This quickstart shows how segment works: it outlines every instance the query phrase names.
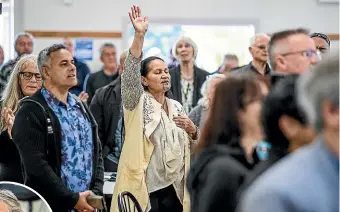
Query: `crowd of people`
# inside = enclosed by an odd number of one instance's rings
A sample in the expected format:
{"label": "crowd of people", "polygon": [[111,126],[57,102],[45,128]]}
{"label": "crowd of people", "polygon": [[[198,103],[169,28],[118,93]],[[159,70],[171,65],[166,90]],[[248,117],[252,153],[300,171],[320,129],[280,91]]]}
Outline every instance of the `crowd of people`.
{"label": "crowd of people", "polygon": [[259,33],[252,38],[249,45],[249,51],[253,59],[249,64],[239,66],[238,56],[230,53],[226,54],[223,62],[216,72],[210,73],[196,66],[197,46],[190,37],[179,37],[171,51],[174,59],[171,64],[166,64],[164,59],[156,56],[143,57],[143,44],[149,25],[147,16],[143,16],[140,7],[132,6],[128,16],[135,31],[133,41],[128,50],[122,52],[118,63],[116,46],[111,43],[105,43],[100,50],[103,67],[100,71],[92,73],[86,64],[75,58],[73,42],[66,37],[63,42],[46,47],[37,55],[32,55],[34,39],[30,34],[21,33],[16,36],[14,48],[18,57],[3,64],[0,71],[1,108],[0,135],[0,181],[10,181],[26,184],[44,197],[54,211],[94,211],[94,207],[88,203],[87,197],[94,194],[103,196],[104,172],[118,172],[110,201],[110,212],[118,212],[119,194],[129,191],[137,200],[143,212],[210,212],[215,211],[260,212],[296,212],[311,211],[336,212],[339,207],[339,53],[330,54],[330,39],[323,33],[311,33],[305,29],[289,29],[271,34]]}

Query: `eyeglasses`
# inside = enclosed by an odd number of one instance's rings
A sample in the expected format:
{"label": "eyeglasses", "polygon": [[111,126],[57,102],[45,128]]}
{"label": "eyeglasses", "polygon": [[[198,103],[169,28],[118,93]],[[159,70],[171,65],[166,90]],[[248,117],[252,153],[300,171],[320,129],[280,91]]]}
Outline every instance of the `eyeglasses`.
{"label": "eyeglasses", "polygon": [[285,53],[280,55],[285,56],[296,54],[300,54],[305,57],[310,58],[314,56],[315,54],[319,60],[320,58],[321,60],[321,55],[320,51],[316,50],[313,50],[309,49],[311,50],[307,50],[292,52]]}
{"label": "eyeglasses", "polygon": [[20,72],[19,75],[23,76],[24,79],[28,81],[32,79],[33,75],[35,77],[36,81],[41,81],[42,79],[42,78],[41,74],[37,73],[27,72]]}

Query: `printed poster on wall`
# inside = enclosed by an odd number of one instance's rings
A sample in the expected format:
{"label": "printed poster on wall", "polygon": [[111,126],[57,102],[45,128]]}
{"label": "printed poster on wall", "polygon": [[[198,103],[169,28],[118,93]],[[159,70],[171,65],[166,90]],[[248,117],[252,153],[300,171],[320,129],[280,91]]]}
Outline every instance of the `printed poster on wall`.
{"label": "printed poster on wall", "polygon": [[75,56],[78,60],[83,61],[92,61],[93,59],[93,40],[91,39],[76,39],[75,44]]}

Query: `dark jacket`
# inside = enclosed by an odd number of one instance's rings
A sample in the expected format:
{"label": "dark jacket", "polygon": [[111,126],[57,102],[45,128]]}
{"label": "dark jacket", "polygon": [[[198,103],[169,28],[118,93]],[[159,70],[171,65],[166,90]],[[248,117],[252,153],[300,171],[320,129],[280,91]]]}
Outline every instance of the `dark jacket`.
{"label": "dark jacket", "polygon": [[[114,151],[115,145],[115,135],[117,128],[118,122],[121,116],[120,112],[122,100],[121,95],[121,82],[120,77],[118,79],[103,87],[97,90],[95,95],[90,104],[90,109],[98,125],[98,133],[99,137],[102,142],[103,152],[103,158],[105,159],[110,152]],[[122,129],[124,126],[124,121],[122,124]]]}
{"label": "dark jacket", "polygon": [[79,96],[79,95],[83,90],[86,76],[90,73],[90,71],[87,65],[84,63],[80,61],[75,58],[74,57],[74,61],[76,68],[77,74],[76,72],[77,81],[77,85],[71,88],[69,91],[77,96]]}
{"label": "dark jacket", "polygon": [[[71,191],[63,184],[61,177],[61,145],[62,133],[60,123],[57,116],[49,107],[39,89],[33,96],[23,99],[21,103],[21,107],[16,115],[13,128],[13,140],[18,147],[23,162],[24,170],[24,180],[26,185],[34,189],[44,197],[51,207],[53,211],[67,211],[73,209],[79,198],[79,194]],[[102,195],[104,173],[102,156],[101,155],[101,145],[98,136],[96,123],[91,113],[85,104],[78,100],[79,103],[85,115],[89,117],[91,123],[93,135],[93,174],[89,189],[98,195]]]}
{"label": "dark jacket", "polygon": [[0,133],[0,181],[8,181],[20,183],[23,183],[23,176],[21,166],[21,161],[19,152],[16,146],[13,141],[9,136],[7,130],[4,131]]}
{"label": "dark jacket", "polygon": [[[204,82],[205,82],[206,78],[209,74],[209,73],[195,66],[194,67],[194,80],[193,84],[194,88],[192,106],[193,109],[197,104],[198,100],[202,97],[201,92],[201,87]],[[171,80],[171,91],[174,99],[182,104],[181,80],[181,72],[179,64],[178,66],[170,70]]]}
{"label": "dark jacket", "polygon": [[254,166],[248,163],[245,157],[244,151],[239,147],[229,147],[220,144],[203,150],[194,163],[189,173],[187,185],[191,200],[191,212],[211,212],[226,211],[230,212],[236,210],[237,200],[237,192],[249,170]]}
{"label": "dark jacket", "polygon": [[[236,68],[231,70],[231,72],[242,72],[240,73],[247,72],[251,72],[257,74],[261,74],[252,64],[252,62],[249,63],[249,64],[239,67]],[[264,75],[270,75],[272,71],[271,70],[267,62]]]}
{"label": "dark jacket", "polygon": [[100,70],[100,71],[91,74],[88,78],[86,88],[86,92],[88,93],[89,97],[87,101],[88,104],[90,104],[95,94],[96,90],[107,85],[118,78],[119,74],[118,72],[111,76],[106,75],[104,72],[104,70]]}
{"label": "dark jacket", "polygon": [[244,182],[240,188],[237,195],[239,200],[241,199],[241,196],[242,194],[260,175],[273,165],[278,161],[284,157],[287,153],[283,148],[272,148],[269,153],[269,156],[267,160],[263,161],[255,166],[248,174],[245,179]]}

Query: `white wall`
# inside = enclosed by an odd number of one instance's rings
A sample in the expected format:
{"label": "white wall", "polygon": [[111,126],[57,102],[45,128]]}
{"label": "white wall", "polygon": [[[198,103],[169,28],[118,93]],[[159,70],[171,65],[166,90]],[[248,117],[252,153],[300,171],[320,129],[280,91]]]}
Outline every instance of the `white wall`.
{"label": "white wall", "polygon": [[[16,21],[20,21],[20,24],[16,26],[16,32],[19,30],[29,30],[100,31],[124,31],[128,22],[127,13],[131,4],[137,4],[143,7],[144,14],[149,16],[150,22],[160,20],[172,22],[203,24],[221,24],[242,23],[255,24],[257,32],[272,32],[283,29],[303,26],[315,31],[329,33],[339,33],[339,4],[335,4],[319,3],[319,0],[142,0],[76,0],[72,0],[73,4],[69,6],[63,5],[64,0],[14,0],[21,3],[15,5],[23,12],[16,15]],[[39,51],[48,43],[46,39],[39,39],[35,47],[35,51]],[[114,41],[120,51],[126,47],[126,40],[122,39]]]}

